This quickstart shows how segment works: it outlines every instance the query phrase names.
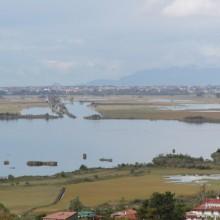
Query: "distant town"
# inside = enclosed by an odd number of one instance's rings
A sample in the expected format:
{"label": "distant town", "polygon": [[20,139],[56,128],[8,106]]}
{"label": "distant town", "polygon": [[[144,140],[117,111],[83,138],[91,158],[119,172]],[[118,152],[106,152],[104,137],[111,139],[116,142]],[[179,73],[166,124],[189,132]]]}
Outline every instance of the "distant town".
{"label": "distant town", "polygon": [[220,85],[216,86],[211,85],[203,86],[110,86],[112,85],[106,86],[64,86],[57,84],[49,86],[36,86],[14,87],[0,87],[0,96],[7,95],[51,95],[49,94],[58,95],[94,95],[98,96],[115,95],[194,95],[199,96],[212,95],[216,95],[220,97]]}

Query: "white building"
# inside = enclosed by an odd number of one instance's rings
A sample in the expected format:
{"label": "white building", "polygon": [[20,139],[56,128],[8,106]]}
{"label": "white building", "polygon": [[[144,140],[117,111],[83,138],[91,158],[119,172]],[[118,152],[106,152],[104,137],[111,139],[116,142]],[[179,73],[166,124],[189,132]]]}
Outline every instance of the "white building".
{"label": "white building", "polygon": [[195,208],[191,211],[187,213],[186,214],[186,220],[204,220],[211,219],[215,220],[220,219],[220,199],[218,198],[216,199],[207,199],[201,204]]}

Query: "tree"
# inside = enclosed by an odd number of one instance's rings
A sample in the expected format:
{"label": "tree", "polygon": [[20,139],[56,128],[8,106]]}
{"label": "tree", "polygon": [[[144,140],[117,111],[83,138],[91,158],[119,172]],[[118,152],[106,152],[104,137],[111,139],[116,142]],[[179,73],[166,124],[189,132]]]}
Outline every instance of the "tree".
{"label": "tree", "polygon": [[108,203],[103,203],[105,204],[102,204],[97,207],[96,207],[95,211],[97,215],[101,215],[103,220],[108,220],[110,219],[110,215],[115,211],[112,206],[112,205]]}
{"label": "tree", "polygon": [[214,163],[219,164],[220,164],[220,149],[217,149],[217,151],[211,154],[212,160],[213,158]]}
{"label": "tree", "polygon": [[73,199],[70,203],[69,208],[69,210],[78,212],[82,210],[84,207],[84,206],[80,200],[78,196],[77,197]]}
{"label": "tree", "polygon": [[8,175],[8,179],[9,181],[13,181],[14,180],[14,176],[12,175]]}
{"label": "tree", "polygon": [[142,205],[139,209],[138,212],[139,216],[141,219],[152,220],[158,220],[156,219],[165,220],[182,220],[184,219],[185,209],[184,204],[180,202],[175,199],[175,195],[170,192],[165,192],[167,193],[154,193],[149,200],[145,200]]}
{"label": "tree", "polygon": [[81,170],[79,171],[84,171],[88,170],[87,166],[83,165],[81,165],[79,169]]}
{"label": "tree", "polygon": [[149,200],[144,200],[144,202],[143,202],[141,207],[140,207],[138,211],[138,216],[139,214],[140,219],[147,219],[147,216],[149,204]]}
{"label": "tree", "polygon": [[122,210],[126,208],[126,201],[124,197],[122,197],[119,201],[119,202],[116,208],[118,210]]}

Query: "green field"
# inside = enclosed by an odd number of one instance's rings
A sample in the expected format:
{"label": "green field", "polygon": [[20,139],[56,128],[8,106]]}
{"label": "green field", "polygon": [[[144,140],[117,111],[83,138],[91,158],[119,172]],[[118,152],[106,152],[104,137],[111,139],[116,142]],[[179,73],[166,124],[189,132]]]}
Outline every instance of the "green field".
{"label": "green field", "polygon": [[[218,170],[177,169],[147,168],[136,169],[135,174],[131,174],[130,169],[125,168],[123,169],[101,169],[85,171],[80,173],[70,173],[65,177],[47,177],[38,179],[35,177],[17,179],[14,181],[19,181],[19,185],[13,184],[12,186],[12,182],[5,183],[1,183],[0,188],[0,202],[4,204],[13,212],[17,214],[23,213],[33,208],[37,208],[33,212],[42,213],[67,209],[71,200],[77,196],[79,196],[81,201],[87,206],[94,207],[103,203],[108,202],[111,204],[115,204],[123,197],[125,200],[130,201],[136,199],[144,199],[149,197],[154,192],[161,192],[170,191],[182,196],[192,196],[197,194],[201,190],[201,185],[193,183],[194,184],[181,184],[169,183],[165,181],[164,176],[176,174],[203,174],[218,173]],[[66,191],[63,197],[57,204],[48,206],[50,204],[54,201],[62,187],[66,187]],[[217,190],[219,187],[219,181],[213,181],[207,185],[209,190]],[[28,180],[28,186],[26,183]]]}

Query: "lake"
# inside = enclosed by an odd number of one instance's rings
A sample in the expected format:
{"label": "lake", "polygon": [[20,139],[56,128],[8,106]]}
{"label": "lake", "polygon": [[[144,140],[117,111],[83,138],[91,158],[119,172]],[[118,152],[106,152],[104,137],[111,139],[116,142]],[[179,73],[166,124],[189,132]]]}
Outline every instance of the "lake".
{"label": "lake", "polygon": [[[6,176],[10,174],[17,176],[24,175],[45,175],[52,174],[63,171],[71,171],[79,168],[81,164],[91,167],[97,166],[108,167],[114,166],[120,163],[149,162],[157,155],[161,153],[170,153],[174,147],[177,153],[186,153],[195,156],[202,156],[206,158],[220,146],[220,140],[219,136],[220,128],[220,124],[207,124],[197,125],[174,121],[158,121],[136,120],[85,120],[82,116],[87,116],[96,112],[85,104],[76,103],[67,105],[70,112],[77,116],[77,119],[66,118],[48,121],[42,120],[34,120],[0,121],[0,176]],[[28,160],[53,161],[58,161],[58,167],[29,167],[25,165]],[[113,158],[113,163],[99,161],[100,158]],[[11,165],[7,166],[2,165],[4,160],[9,160]],[[82,159],[83,152],[87,154],[87,160]],[[31,108],[27,111],[31,114]],[[32,109],[36,114],[36,109]]]}

